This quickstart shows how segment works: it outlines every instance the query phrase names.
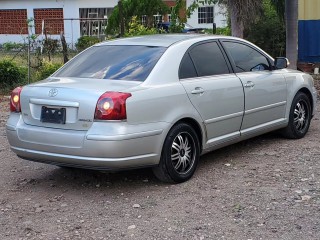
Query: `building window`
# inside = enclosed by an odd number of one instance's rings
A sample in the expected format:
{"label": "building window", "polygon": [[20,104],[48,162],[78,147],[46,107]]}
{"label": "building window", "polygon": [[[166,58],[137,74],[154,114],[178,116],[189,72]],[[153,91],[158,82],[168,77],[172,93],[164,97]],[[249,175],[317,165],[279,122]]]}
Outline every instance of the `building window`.
{"label": "building window", "polygon": [[37,34],[41,34],[42,32],[42,22],[44,22],[44,27],[45,33],[49,34],[53,34],[57,35],[64,31],[63,8],[52,8],[50,9],[34,9],[34,13],[35,33]]}
{"label": "building window", "polygon": [[200,24],[213,23],[214,21],[214,7],[212,6],[208,7],[199,7],[198,10],[198,23]]}
{"label": "building window", "polygon": [[147,17],[148,16],[144,15],[141,17],[141,24],[145,26],[146,26],[147,21]]}
{"label": "building window", "polygon": [[25,9],[3,9],[1,10],[0,11],[0,34],[28,34],[27,15],[27,10]]}
{"label": "building window", "polygon": [[154,24],[156,27],[158,23],[162,23],[163,21],[163,16],[158,14],[159,15],[154,15]]}
{"label": "building window", "polygon": [[105,35],[105,31],[107,24],[108,18],[111,14],[113,10],[113,8],[80,8],[79,10],[80,22],[80,32],[81,36],[101,36]]}

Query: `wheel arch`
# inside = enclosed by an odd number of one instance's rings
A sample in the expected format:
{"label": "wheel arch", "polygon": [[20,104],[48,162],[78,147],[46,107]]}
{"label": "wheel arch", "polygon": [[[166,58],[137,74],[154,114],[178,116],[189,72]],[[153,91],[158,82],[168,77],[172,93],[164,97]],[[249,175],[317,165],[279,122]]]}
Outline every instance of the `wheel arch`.
{"label": "wheel arch", "polygon": [[204,134],[202,129],[199,123],[194,119],[189,117],[186,117],[181,119],[174,124],[172,125],[174,126],[180,123],[185,123],[191,126],[195,131],[198,137],[200,146],[200,153],[202,152],[203,144],[203,138]]}
{"label": "wheel arch", "polygon": [[314,104],[312,94],[308,88],[304,87],[300,89],[296,94],[299,94],[297,93],[301,92],[307,95],[308,98],[310,102],[311,108],[311,113],[313,112],[314,108]]}

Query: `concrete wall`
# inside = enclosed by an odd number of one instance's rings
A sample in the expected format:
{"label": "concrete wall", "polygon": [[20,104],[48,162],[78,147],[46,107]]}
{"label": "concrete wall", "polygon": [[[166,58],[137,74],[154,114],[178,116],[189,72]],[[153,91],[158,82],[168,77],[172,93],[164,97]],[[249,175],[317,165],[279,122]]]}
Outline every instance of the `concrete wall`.
{"label": "concrete wall", "polygon": [[[79,18],[79,8],[112,8],[117,4],[118,0],[0,0],[0,9],[27,9],[28,19],[33,18],[33,9],[38,8],[63,8],[64,18]],[[79,21],[69,21],[64,21],[65,36],[68,43],[75,43],[80,36],[80,32]],[[215,9],[214,17],[214,21],[218,27],[225,27],[226,25],[225,9],[222,8],[216,5],[214,11]],[[15,42],[23,42],[27,36],[18,34],[17,35],[5,34],[0,34],[0,44],[6,42],[10,41]],[[198,24],[198,11],[196,10],[187,21],[187,23],[194,27],[212,28],[212,24]],[[192,0],[187,0],[187,7],[191,4]],[[50,36],[54,38],[59,38],[59,36]],[[34,33],[34,28],[31,32]]]}
{"label": "concrete wall", "polygon": [[[27,9],[28,19],[33,18],[33,9],[38,8],[64,8],[64,18],[79,18],[79,8],[109,8],[113,7],[117,4],[118,0],[103,0],[105,1],[97,0],[40,0],[0,0],[0,9]],[[80,36],[80,32],[79,21],[68,21],[64,21],[65,35],[67,42],[76,42]],[[7,41],[18,42],[23,42],[27,35],[11,35],[0,34],[0,43],[9,42]],[[57,38],[60,36],[52,36]],[[32,31],[34,34],[34,29]]]}

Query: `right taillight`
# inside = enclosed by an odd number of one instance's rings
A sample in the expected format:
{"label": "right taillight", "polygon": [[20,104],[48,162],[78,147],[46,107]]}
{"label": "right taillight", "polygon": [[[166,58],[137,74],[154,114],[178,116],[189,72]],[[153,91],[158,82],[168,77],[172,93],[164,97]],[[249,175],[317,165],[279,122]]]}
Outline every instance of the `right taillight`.
{"label": "right taillight", "polygon": [[14,89],[11,94],[10,103],[10,111],[13,112],[21,112],[20,96],[21,90],[22,92],[22,87],[18,87]]}
{"label": "right taillight", "polygon": [[131,97],[131,93],[113,92],[107,92],[100,96],[100,97],[97,103],[95,111],[95,116],[93,117],[97,120],[123,120],[127,119],[126,110],[126,102],[127,98]]}

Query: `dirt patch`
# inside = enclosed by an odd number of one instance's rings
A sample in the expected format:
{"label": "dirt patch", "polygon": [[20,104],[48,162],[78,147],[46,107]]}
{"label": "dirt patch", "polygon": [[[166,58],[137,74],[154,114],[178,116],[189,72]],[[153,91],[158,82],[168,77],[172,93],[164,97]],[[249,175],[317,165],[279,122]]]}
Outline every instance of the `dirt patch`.
{"label": "dirt patch", "polygon": [[273,133],[249,140],[211,153],[203,156],[194,177],[186,183],[175,185],[162,184],[154,178],[149,169],[116,173],[103,173],[94,171],[67,169],[21,160],[9,150],[5,132],[5,123],[8,116],[8,99],[1,97],[0,102],[0,158],[2,170],[0,180],[0,239],[155,239],[308,239],[320,239],[320,150],[319,146],[320,130],[319,113],[314,117],[308,135],[303,139],[295,141],[284,139]]}

